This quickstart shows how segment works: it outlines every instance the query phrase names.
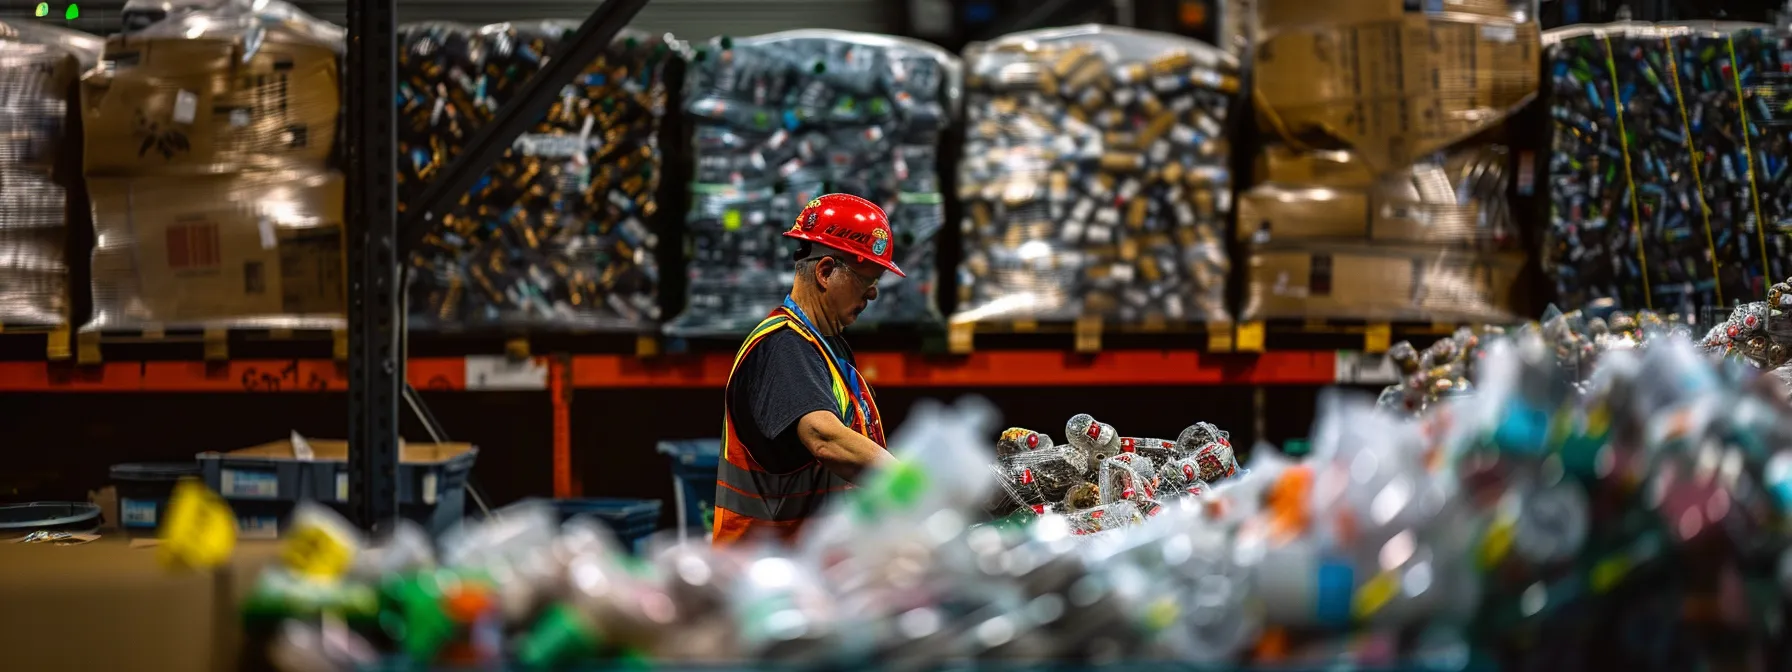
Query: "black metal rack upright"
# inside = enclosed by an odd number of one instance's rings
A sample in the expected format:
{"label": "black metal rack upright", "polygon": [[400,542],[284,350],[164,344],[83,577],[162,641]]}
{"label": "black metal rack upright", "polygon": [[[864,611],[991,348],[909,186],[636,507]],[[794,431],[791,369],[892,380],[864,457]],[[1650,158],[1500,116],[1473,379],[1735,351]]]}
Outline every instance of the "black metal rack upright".
{"label": "black metal rack upright", "polygon": [[605,0],[545,64],[470,142],[448,168],[405,208],[402,228],[396,197],[396,114],[397,0],[348,0],[347,96],[348,198],[347,208],[349,433],[351,509],[358,524],[369,531],[398,517],[399,416],[401,399],[406,395],[405,354],[407,312],[404,304],[405,260],[439,212],[456,201],[495,162],[523,131],[545,113],[555,96],[604,50],[646,4],[648,0]]}

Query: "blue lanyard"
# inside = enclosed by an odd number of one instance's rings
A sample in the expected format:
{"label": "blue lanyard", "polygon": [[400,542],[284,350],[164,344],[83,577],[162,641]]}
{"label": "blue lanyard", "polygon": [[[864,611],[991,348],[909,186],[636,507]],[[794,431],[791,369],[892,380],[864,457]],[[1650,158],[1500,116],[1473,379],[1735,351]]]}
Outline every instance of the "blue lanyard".
{"label": "blue lanyard", "polygon": [[870,411],[859,382],[859,376],[855,366],[838,356],[825,337],[788,294],[782,305],[797,316],[806,329],[821,343],[824,349],[834,361],[838,369],[846,373],[850,392],[859,404],[861,411],[869,420]]}

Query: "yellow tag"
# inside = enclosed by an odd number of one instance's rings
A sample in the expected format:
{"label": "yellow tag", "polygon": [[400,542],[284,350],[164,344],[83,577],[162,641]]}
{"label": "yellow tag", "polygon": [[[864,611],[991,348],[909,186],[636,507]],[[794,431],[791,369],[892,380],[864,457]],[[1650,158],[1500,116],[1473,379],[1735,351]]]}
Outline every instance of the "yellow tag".
{"label": "yellow tag", "polygon": [[1242,352],[1263,352],[1265,348],[1265,341],[1264,324],[1259,321],[1242,322],[1238,325],[1234,345],[1236,350]]}
{"label": "yellow tag", "polygon": [[1029,333],[1037,331],[1038,325],[1037,320],[1025,319],[1018,319],[1012,322],[1012,327],[1015,332],[1024,333]]}
{"label": "yellow tag", "polygon": [[325,526],[313,523],[301,525],[290,532],[282,550],[282,558],[287,566],[295,572],[316,578],[335,579],[345,574],[351,566],[354,558],[353,548]]}
{"label": "yellow tag", "polygon": [[1355,617],[1360,619],[1373,614],[1388,603],[1393,597],[1398,589],[1398,582],[1393,573],[1380,573],[1356,591],[1353,607]]}
{"label": "yellow tag", "polygon": [[741,216],[739,211],[731,209],[724,212],[723,219],[724,229],[727,231],[733,231],[738,230],[741,226]]}
{"label": "yellow tag", "polygon": [[1367,326],[1364,335],[1364,352],[1372,354],[1386,353],[1390,348],[1391,342],[1391,326],[1387,323],[1375,323]]}
{"label": "yellow tag", "polygon": [[1514,535],[1514,528],[1510,521],[1502,520],[1495,522],[1491,525],[1484,538],[1481,547],[1481,563],[1484,568],[1490,568],[1498,564],[1510,550]]}
{"label": "yellow tag", "polygon": [[237,537],[237,522],[228,504],[196,479],[183,479],[176,485],[161,524],[159,554],[161,562],[172,567],[212,568],[230,560]]}

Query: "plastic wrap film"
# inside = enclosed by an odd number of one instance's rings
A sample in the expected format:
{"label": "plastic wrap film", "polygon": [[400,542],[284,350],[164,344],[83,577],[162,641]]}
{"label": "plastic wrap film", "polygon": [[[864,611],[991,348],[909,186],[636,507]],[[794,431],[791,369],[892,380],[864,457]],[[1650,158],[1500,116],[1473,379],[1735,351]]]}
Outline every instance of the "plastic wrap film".
{"label": "plastic wrap film", "polygon": [[319,43],[333,45],[339,54],[346,48],[347,33],[344,28],[316,19],[285,0],[126,0],[120,13],[125,33],[168,33],[156,24],[173,19],[169,25],[183,26],[183,32],[195,26],[186,17],[197,15],[208,22],[214,22],[225,16],[231,17],[229,21],[243,27],[257,27],[304,35]]}
{"label": "plastic wrap film", "polygon": [[1256,246],[1314,241],[1373,241],[1379,244],[1440,246],[1489,251],[1519,250],[1522,241],[1507,200],[1509,151],[1500,145],[1469,145],[1444,151],[1399,170],[1377,175],[1348,151],[1297,152],[1284,146],[1270,146],[1259,158],[1259,173],[1265,183],[1244,193],[1239,199],[1237,237]]}
{"label": "plastic wrap film", "polygon": [[[1322,395],[1310,455],[1296,462],[1262,449],[1237,477],[1146,511],[1131,500],[1036,516],[1024,526],[974,524],[974,513],[986,491],[993,413],[986,404],[920,407],[892,445],[901,463],[876,471],[819,517],[795,546],[658,545],[631,559],[599,528],[581,519],[557,526],[552,510],[508,510],[445,538],[433,559],[405,535],[371,544],[321,511],[295,519],[307,532],[262,577],[243,608],[252,619],[289,619],[273,647],[279,656],[366,659],[378,641],[414,665],[564,667],[587,661],[821,668],[939,669],[942,665],[1210,663],[1221,669],[1586,669],[1607,665],[1657,672],[1766,659],[1779,639],[1775,620],[1788,600],[1786,516],[1792,508],[1792,412],[1777,379],[1714,363],[1671,334],[1638,351],[1609,350],[1581,389],[1537,331],[1491,338],[1474,375],[1475,394],[1440,403],[1414,419],[1381,414],[1366,400],[1335,392]],[[1648,632],[1649,647],[1617,647],[1584,629]],[[338,555],[306,554],[322,538]],[[324,638],[302,629],[335,622]]]}
{"label": "plastic wrap film", "polygon": [[85,329],[339,328],[344,308],[343,231],[344,184],[340,175],[325,171],[267,171],[215,176],[92,178],[88,180],[96,239],[93,255],[93,317]]}
{"label": "plastic wrap film", "polygon": [[719,38],[700,48],[687,77],[685,110],[692,122],[697,163],[689,225],[689,293],[685,311],[668,329],[691,335],[744,332],[764,318],[789,291],[794,281],[792,243],[781,236],[808,202],[825,193],[842,192],[865,198],[886,210],[894,237],[894,260],[909,277],[886,277],[878,286],[878,297],[858,319],[861,324],[937,324],[942,320],[934,299],[939,277],[935,239],[945,220],[937,166],[941,133],[954,122],[963,74],[957,58],[935,46],[900,38],[829,30],[799,30],[745,38]]}
{"label": "plastic wrap film", "polygon": [[[665,107],[664,63],[677,55],[668,38],[626,30],[568,86],[542,119],[525,131],[458,203],[436,218],[420,249],[412,252],[409,291],[413,325],[436,329],[518,326],[651,331],[659,325],[657,199],[662,163],[658,134]],[[457,156],[471,136],[505,105],[577,26],[575,22],[548,21],[471,27],[437,22],[401,26],[399,104],[400,126],[399,193],[402,202],[416,196]]]}
{"label": "plastic wrap film", "polygon": [[1559,300],[1573,305],[1608,298],[1627,308],[1687,312],[1708,306],[1729,306],[1759,296],[1770,281],[1792,271],[1792,251],[1781,234],[1792,226],[1777,185],[1792,158],[1784,102],[1790,89],[1781,62],[1785,32],[1750,23],[1654,24],[1624,23],[1557,29],[1547,34],[1552,116],[1551,212],[1543,259]]}
{"label": "plastic wrap film", "polygon": [[1445,248],[1321,242],[1266,246],[1251,251],[1242,317],[1247,320],[1321,318],[1433,321],[1460,321],[1494,323],[1509,321],[1525,257],[1522,253],[1487,253]]}
{"label": "plastic wrap film", "polygon": [[1257,39],[1253,53],[1255,107],[1264,128],[1300,149],[1352,149],[1377,173],[1393,171],[1493,127],[1529,100],[1537,91],[1539,63],[1539,30],[1529,1],[1467,0],[1422,3],[1427,12],[1406,12],[1407,7],[1421,4],[1386,0],[1318,3],[1307,0],[1264,0],[1255,4]]}
{"label": "plastic wrap film", "polygon": [[69,104],[80,69],[98,58],[98,38],[54,27],[0,23],[0,326],[53,326],[68,322],[69,269],[65,249],[68,236],[65,182],[73,177],[66,159],[75,140],[67,136]]}
{"label": "plastic wrap film", "polygon": [[227,174],[248,170],[322,170],[332,158],[341,103],[338,57],[343,48],[339,31],[293,9],[277,16],[264,15],[247,3],[225,3],[171,16],[135,32],[108,39],[102,65],[83,77],[81,97],[85,137],[85,173],[91,177]]}
{"label": "plastic wrap film", "polygon": [[1227,119],[1239,85],[1234,57],[1183,37],[1103,26],[1084,26],[1013,34],[968,49],[967,144],[959,168],[959,191],[964,203],[964,259],[960,271],[960,311],[953,321],[1068,321],[1089,316],[1131,325],[1228,320],[1223,293],[1229,263],[1224,228],[1232,206]]}

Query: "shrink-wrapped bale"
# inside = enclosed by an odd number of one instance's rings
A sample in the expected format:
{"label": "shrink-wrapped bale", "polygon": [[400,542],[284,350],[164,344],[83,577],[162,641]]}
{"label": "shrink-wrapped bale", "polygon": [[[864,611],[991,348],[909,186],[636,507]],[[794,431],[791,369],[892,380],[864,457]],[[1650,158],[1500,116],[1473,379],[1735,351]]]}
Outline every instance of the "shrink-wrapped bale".
{"label": "shrink-wrapped bale", "polygon": [[717,39],[701,50],[689,73],[685,108],[695,127],[696,177],[689,216],[689,295],[685,311],[670,328],[677,334],[729,333],[749,329],[775,307],[793,284],[792,243],[781,237],[809,201],[825,193],[842,192],[865,198],[886,210],[893,234],[894,259],[908,277],[886,276],[878,286],[878,297],[859,318],[859,324],[939,323],[940,316],[934,300],[938,277],[935,238],[945,223],[936,163],[940,134],[951,122],[961,80],[959,60],[933,45],[879,35],[805,29],[742,39]]}

